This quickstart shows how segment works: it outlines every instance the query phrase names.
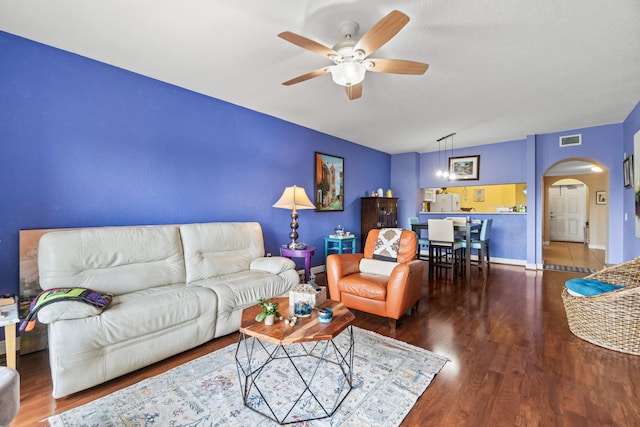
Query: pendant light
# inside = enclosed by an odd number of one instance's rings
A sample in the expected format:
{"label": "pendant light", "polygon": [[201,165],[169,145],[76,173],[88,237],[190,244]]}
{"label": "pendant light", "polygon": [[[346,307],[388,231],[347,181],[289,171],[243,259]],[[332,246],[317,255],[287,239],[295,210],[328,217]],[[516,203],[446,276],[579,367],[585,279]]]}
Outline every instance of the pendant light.
{"label": "pendant light", "polygon": [[[450,136],[452,138],[455,133],[450,134],[442,137],[437,140],[438,144],[439,144],[438,151],[439,156],[438,160],[438,164],[439,168],[436,172],[436,176],[439,177],[451,179],[455,179],[455,175],[453,174],[450,175],[448,168],[447,155],[447,140]],[[445,168],[442,167],[441,152],[440,145],[443,140],[444,142],[444,148]],[[453,155],[453,138],[452,140],[451,151]]]}
{"label": "pendant light", "polygon": [[[455,134],[456,133],[452,133],[451,135],[450,133],[451,141],[451,157],[453,157],[453,137]],[[456,180],[457,178],[457,177],[454,171],[452,171],[449,176],[449,180]],[[449,163],[450,165],[450,160]]]}

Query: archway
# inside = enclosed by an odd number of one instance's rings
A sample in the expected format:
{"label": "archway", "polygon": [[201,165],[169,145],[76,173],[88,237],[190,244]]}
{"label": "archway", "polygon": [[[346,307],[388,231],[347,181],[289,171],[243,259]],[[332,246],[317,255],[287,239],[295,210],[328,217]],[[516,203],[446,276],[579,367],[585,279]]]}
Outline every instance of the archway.
{"label": "archway", "polygon": [[591,250],[604,252],[604,263],[608,262],[608,222],[609,210],[607,197],[609,193],[609,173],[608,169],[595,160],[587,158],[569,158],[557,162],[547,169],[542,177],[542,201],[543,205],[542,220],[542,243],[543,251],[552,241],[551,237],[552,217],[551,208],[553,204],[549,195],[554,193],[552,188],[563,185],[567,188],[576,187],[584,185],[585,191],[585,200],[584,204],[585,216],[584,223],[578,231],[582,233],[583,244]]}

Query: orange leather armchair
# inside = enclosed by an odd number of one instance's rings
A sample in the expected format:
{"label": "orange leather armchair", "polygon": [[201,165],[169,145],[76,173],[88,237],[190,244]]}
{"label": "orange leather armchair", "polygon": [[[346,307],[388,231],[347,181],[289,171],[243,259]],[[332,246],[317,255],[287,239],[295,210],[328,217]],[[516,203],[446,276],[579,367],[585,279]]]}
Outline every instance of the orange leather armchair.
{"label": "orange leather armchair", "polygon": [[411,308],[417,309],[422,292],[422,286],[424,263],[416,259],[417,243],[417,237],[414,232],[406,230],[402,231],[398,253],[397,264],[384,261],[372,261],[380,264],[380,270],[384,270],[386,266],[390,270],[389,274],[376,274],[384,271],[370,272],[361,271],[360,266],[363,259],[373,260],[373,254],[380,230],[374,229],[369,232],[364,249],[364,254],[332,254],[327,257],[326,266],[330,297],[333,300],[341,301],[347,307],[381,316],[387,317],[391,328],[395,328],[397,320]]}

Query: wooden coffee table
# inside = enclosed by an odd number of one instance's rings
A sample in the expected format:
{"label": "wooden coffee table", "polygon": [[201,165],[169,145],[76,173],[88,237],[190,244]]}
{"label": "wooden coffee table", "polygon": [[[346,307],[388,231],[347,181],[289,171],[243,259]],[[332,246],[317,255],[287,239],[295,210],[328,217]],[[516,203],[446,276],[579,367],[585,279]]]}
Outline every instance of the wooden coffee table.
{"label": "wooden coffee table", "polygon": [[[303,422],[332,416],[352,389],[354,342],[352,326],[355,316],[340,302],[328,300],[319,306],[333,309],[333,320],[328,323],[320,323],[315,309],[308,318],[298,318],[294,326],[286,325],[284,320],[277,320],[271,327],[254,320],[261,309],[257,304],[243,311],[238,344],[235,357],[244,404],[251,409],[281,424]],[[290,313],[289,298],[277,298],[280,313],[286,318]],[[348,335],[335,339],[343,330]]]}

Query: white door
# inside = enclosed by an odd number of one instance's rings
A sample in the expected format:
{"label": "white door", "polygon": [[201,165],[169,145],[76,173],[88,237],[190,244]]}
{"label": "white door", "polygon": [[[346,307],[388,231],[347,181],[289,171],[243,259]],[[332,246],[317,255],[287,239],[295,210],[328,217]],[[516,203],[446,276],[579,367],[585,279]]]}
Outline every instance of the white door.
{"label": "white door", "polygon": [[554,241],[585,242],[586,194],[586,186],[581,184],[577,185],[561,185],[549,187],[549,213],[550,239]]}

